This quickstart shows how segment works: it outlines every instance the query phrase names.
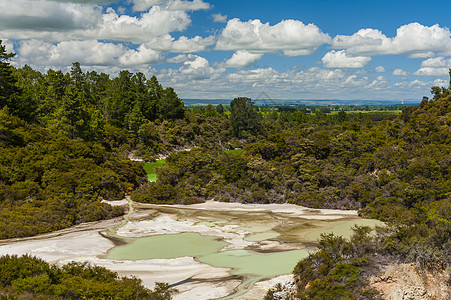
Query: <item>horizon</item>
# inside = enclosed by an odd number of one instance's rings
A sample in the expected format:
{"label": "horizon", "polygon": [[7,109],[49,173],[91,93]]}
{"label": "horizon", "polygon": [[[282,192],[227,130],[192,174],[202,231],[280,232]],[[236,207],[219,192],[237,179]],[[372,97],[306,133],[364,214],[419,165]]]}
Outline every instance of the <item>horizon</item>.
{"label": "horizon", "polygon": [[[256,106],[273,105],[275,106],[280,105],[295,105],[318,106],[353,106],[376,105],[417,105],[422,101],[417,99],[386,100],[380,100],[376,99],[374,100],[354,99],[350,100],[340,99],[251,99]],[[189,106],[206,105],[210,104],[215,105],[224,104],[228,105],[233,99],[227,98],[205,99],[191,98],[181,98],[185,105]]]}

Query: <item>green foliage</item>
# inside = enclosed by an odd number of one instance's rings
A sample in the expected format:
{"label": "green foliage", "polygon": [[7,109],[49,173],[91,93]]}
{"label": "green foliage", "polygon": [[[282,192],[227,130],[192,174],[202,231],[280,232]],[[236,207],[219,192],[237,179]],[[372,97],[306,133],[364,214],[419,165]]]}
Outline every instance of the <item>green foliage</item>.
{"label": "green foliage", "polygon": [[0,40],[0,109],[2,109],[6,106],[15,113],[20,113],[20,109],[23,104],[20,100],[18,101],[20,97],[20,89],[18,89],[16,85],[17,79],[13,75],[13,69],[8,62],[16,54],[12,53],[6,53],[6,47],[2,44],[2,40]]}
{"label": "green foliage", "polygon": [[240,97],[232,100],[230,104],[231,116],[230,116],[232,132],[237,137],[243,137],[247,131],[248,132],[255,135],[261,130],[261,120],[256,107],[250,98]]}
{"label": "green foliage", "polygon": [[152,291],[143,287],[140,280],[136,278],[119,277],[117,273],[108,270],[102,267],[92,266],[87,263],[80,263],[72,262],[60,268],[52,266],[40,259],[28,256],[16,257],[18,256],[2,256],[0,259],[0,286],[2,290],[2,296],[15,298],[24,295],[29,295],[30,298],[45,299],[141,299],[164,300],[171,299],[171,295],[174,291],[170,290],[167,284],[158,283],[154,291]]}
{"label": "green foliage", "polygon": [[356,226],[350,240],[346,240],[341,237],[330,234],[322,234],[319,243],[319,250],[297,264],[293,272],[295,277],[297,289],[297,298],[302,299],[380,299],[377,292],[369,287],[368,282],[362,274],[363,268],[369,264],[367,259],[361,259],[375,254],[376,250],[376,246],[367,246],[375,244],[374,237],[370,236],[371,230],[369,227],[360,227]]}
{"label": "green foliage", "polygon": [[122,210],[114,208],[100,202],[101,199],[121,199],[128,186],[135,187],[139,185],[144,172],[140,163],[131,162],[117,153],[108,151],[100,144],[71,139],[67,137],[56,135],[50,130],[26,124],[3,109],[0,113],[0,159],[1,163],[0,190],[0,238],[6,238],[28,236],[59,229],[83,222],[94,221],[117,216],[122,214]]}

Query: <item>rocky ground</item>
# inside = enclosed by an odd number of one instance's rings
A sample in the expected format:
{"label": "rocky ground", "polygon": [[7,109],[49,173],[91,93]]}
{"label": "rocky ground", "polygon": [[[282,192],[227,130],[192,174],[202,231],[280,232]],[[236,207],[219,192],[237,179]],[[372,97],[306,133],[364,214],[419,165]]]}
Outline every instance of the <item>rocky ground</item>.
{"label": "rocky ground", "polygon": [[370,277],[370,282],[373,287],[380,291],[384,299],[393,300],[421,300],[444,299],[451,299],[451,293],[450,278],[446,271],[440,272],[434,272],[428,271],[424,272],[420,272],[416,266],[417,265],[410,263],[412,264],[391,264],[381,267],[381,272],[377,275]]}

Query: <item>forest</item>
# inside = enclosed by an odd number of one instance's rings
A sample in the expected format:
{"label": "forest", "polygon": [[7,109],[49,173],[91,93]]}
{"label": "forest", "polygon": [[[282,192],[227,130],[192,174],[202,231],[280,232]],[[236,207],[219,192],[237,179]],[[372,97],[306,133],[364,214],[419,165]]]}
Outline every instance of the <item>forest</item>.
{"label": "forest", "polygon": [[[120,216],[124,212],[100,201],[122,199],[127,189],[132,190],[131,196],[134,201],[147,203],[192,204],[210,199],[248,203],[290,203],[316,208],[358,209],[360,216],[382,220],[389,226],[373,235],[368,228],[356,228],[354,236],[349,241],[333,236],[323,236],[319,243],[319,251],[299,263],[294,270],[300,299],[371,299],[379,297],[358,274],[370,267],[377,252],[398,261],[415,262],[423,269],[451,270],[451,87],[431,87],[432,99],[425,97],[418,106],[400,106],[384,108],[368,107],[363,114],[360,108],[284,106],[256,106],[250,98],[239,97],[232,100],[229,105],[186,107],[172,88],[164,88],[153,75],[149,80],[141,73],[122,71],[115,77],[93,71],[85,72],[75,62],[68,73],[52,70],[42,73],[27,66],[15,68],[8,62],[14,57],[0,45],[0,239],[30,236],[72,226],[76,224]],[[129,161],[128,155],[133,152],[147,161],[153,161],[161,154],[169,155],[165,165],[157,169],[157,182],[147,182],[142,162]],[[306,284],[315,282],[314,288],[305,289]],[[387,111],[401,110],[400,114]],[[324,285],[335,286],[327,290]]]}

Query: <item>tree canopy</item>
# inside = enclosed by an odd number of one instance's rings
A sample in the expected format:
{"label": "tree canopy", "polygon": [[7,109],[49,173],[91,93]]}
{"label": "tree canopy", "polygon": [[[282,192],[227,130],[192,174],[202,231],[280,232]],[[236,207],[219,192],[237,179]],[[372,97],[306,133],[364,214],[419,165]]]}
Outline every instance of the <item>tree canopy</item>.
{"label": "tree canopy", "polygon": [[254,104],[250,98],[243,97],[239,97],[232,100],[230,104],[231,115],[230,120],[231,125],[233,133],[236,137],[243,137],[246,131],[253,135],[257,134],[260,130],[261,122],[260,124],[261,119],[257,111],[257,108]]}

